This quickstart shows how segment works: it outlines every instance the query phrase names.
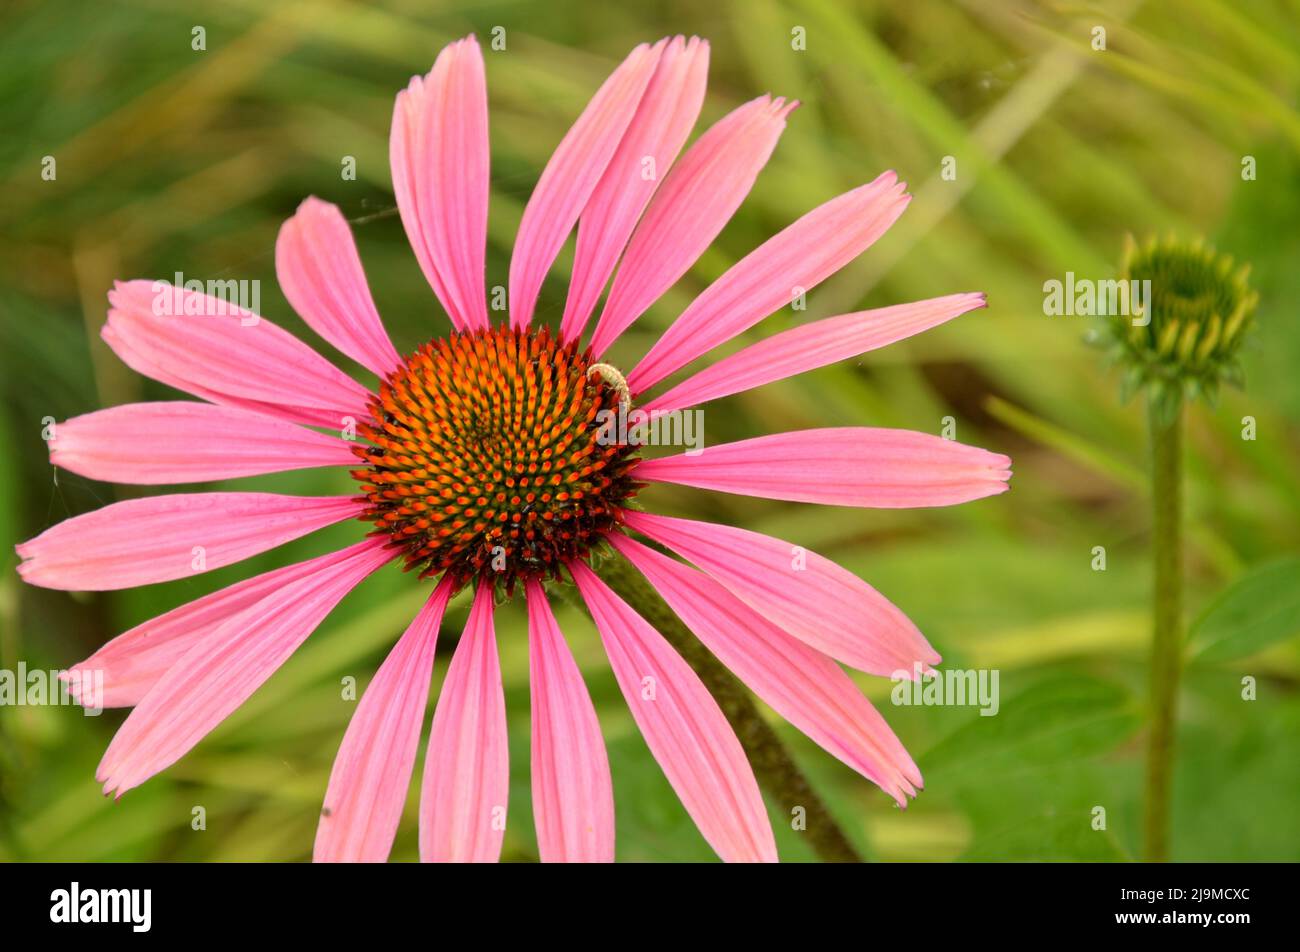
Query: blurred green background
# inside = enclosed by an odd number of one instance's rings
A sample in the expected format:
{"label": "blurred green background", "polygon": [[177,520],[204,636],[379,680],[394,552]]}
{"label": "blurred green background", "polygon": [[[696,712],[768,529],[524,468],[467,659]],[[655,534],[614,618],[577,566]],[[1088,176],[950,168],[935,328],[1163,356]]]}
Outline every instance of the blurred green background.
{"label": "blurred green background", "polygon": [[[1148,579],[1144,412],[1117,399],[1118,381],[1084,342],[1088,320],[1042,314],[1044,280],[1113,276],[1125,232],[1203,235],[1253,266],[1261,326],[1246,360],[1248,390],[1192,412],[1188,448],[1190,661],[1182,697],[1172,851],[1177,860],[1300,860],[1300,570],[1294,555],[1300,535],[1300,330],[1292,303],[1300,296],[1299,13],[1288,0],[1093,3],[765,0],[639,4],[467,2],[17,2],[0,12],[0,387],[0,539],[9,547],[67,516],[153,490],[97,484],[49,467],[40,424],[123,402],[178,396],[122,367],[97,337],[113,278],[260,278],[263,314],[318,344],[278,293],[272,259],[277,228],[309,192],[340,205],[351,220],[380,310],[401,351],[447,328],[394,215],[386,147],[393,95],[452,38],[505,26],[507,50],[487,53],[493,169],[488,285],[505,283],[509,248],[526,198],[551,150],[608,71],[638,42],[680,31],[712,42],[710,89],[700,127],[766,90],[803,101],[747,203],[700,262],[611,352],[628,366],[695,294],[746,252],[812,206],[893,167],[917,196],[901,222],[862,258],[808,295],[808,312],[775,314],[738,344],[815,317],[958,291],[986,290],[991,307],[882,352],[709,405],[705,417],[709,443],[810,426],[878,424],[934,432],[952,415],[958,439],[1013,455],[1012,492],[956,509],[886,512],[817,508],[657,486],[641,497],[656,509],[743,525],[815,548],[867,579],[909,613],[952,666],[1000,669],[1001,714],[980,718],[975,708],[894,707],[886,680],[859,678],[921,764],[928,787],[907,811],[783,724],[779,728],[858,846],[873,860],[1132,859],[1139,837]],[[330,764],[355,703],[339,699],[344,676],[364,685],[425,594],[416,581],[390,569],[365,583],[249,703],[173,768],[115,803],[100,797],[93,770],[124,711],[90,718],[69,707],[0,707],[0,859],[272,860],[308,858]],[[232,581],[352,541],[358,527],[346,523],[231,568],[138,591],[72,595],[20,586],[10,553],[0,578],[0,667],[67,667],[131,625]],[[560,614],[600,712],[614,770],[620,860],[700,860],[712,857],[639,738],[588,621],[566,606]],[[524,615],[518,602],[497,616],[511,727],[512,785],[504,858],[535,860],[528,775],[528,689]],[[238,487],[306,494],[350,491],[346,474],[310,472],[239,481]],[[572,246],[552,273],[538,314],[558,324]],[[463,595],[451,609],[439,647],[440,680],[467,610]],[[773,811],[783,858],[812,860],[807,842]],[[410,798],[393,858],[416,858],[415,795]],[[41,180],[44,155],[57,157],[57,180]],[[1244,676],[1258,679],[1258,699],[1241,700]],[[191,49],[192,26],[206,28],[206,52]],[[357,157],[356,181],[340,177],[344,155]],[[1242,180],[1242,157],[1256,157],[1257,179]],[[191,830],[193,807],[206,808],[207,830]],[[1257,440],[1242,440],[1242,417],[1257,420]],[[944,156],[956,157],[956,180],[939,176]],[[1092,829],[1093,807],[1106,808],[1107,830]],[[1106,571],[1092,569],[1094,546],[1106,547]],[[1106,27],[1106,50],[1091,48],[1094,26]],[[793,28],[806,30],[806,51],[792,50]]]}

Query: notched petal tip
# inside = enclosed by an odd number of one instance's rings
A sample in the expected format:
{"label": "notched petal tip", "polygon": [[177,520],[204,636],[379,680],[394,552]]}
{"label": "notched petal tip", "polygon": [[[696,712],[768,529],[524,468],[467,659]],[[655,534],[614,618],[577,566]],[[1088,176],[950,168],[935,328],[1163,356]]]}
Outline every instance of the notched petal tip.
{"label": "notched petal tip", "polygon": [[759,97],[754,101],[760,101],[764,103],[766,116],[781,121],[801,105],[800,101],[796,99],[787,99],[783,96],[775,96],[769,92]]}
{"label": "notched petal tip", "polygon": [[862,191],[883,191],[894,203],[900,203],[904,208],[909,203],[913,196],[907,192],[908,183],[900,178],[895,170],[890,169],[883,172],[864,187]]}
{"label": "notched petal tip", "polygon": [[[309,213],[310,214],[318,214],[325,213],[336,207],[332,204],[314,195],[309,194],[300,202],[296,210],[297,214]],[[282,228],[288,225],[296,219],[290,218],[283,223]]]}
{"label": "notched petal tip", "polygon": [[911,682],[916,682],[924,678],[936,677],[942,673],[933,666],[942,662],[942,658],[927,641],[922,652],[913,658],[912,662],[905,667],[893,671],[890,676],[891,680],[905,680]]}
{"label": "notched petal tip", "polygon": [[988,492],[989,496],[1000,494],[1009,490],[1009,483],[1012,476],[1012,459],[1006,455],[985,450],[985,474],[989,483]]}
{"label": "notched petal tip", "polygon": [[[476,34],[472,32],[462,37],[449,43],[441,49],[435,60],[435,65],[446,56],[449,60],[457,58],[463,55],[470,55],[482,59],[481,47]],[[432,68],[426,75],[426,77],[432,73]]]}
{"label": "notched petal tip", "polygon": [[125,791],[120,782],[114,774],[113,769],[106,767],[102,760],[95,774],[95,781],[100,784],[102,795],[106,797],[111,797],[116,801],[120,800]]}

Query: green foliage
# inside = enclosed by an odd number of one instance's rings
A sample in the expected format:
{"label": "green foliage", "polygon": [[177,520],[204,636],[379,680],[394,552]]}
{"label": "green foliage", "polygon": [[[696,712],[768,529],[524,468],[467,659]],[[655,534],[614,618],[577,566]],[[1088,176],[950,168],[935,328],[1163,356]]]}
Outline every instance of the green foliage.
{"label": "green foliage", "polygon": [[[958,440],[1011,454],[1015,473],[1009,494],[952,509],[883,512],[818,509],[662,486],[642,494],[647,507],[764,530],[842,561],[910,613],[952,665],[999,669],[1003,709],[894,706],[885,680],[858,678],[922,766],[927,788],[906,811],[783,724],[779,728],[851,836],[872,859],[1129,859],[1138,841],[1149,575],[1145,421],[1084,341],[1088,320],[1043,315],[1043,282],[1065,276],[1116,277],[1125,232],[1199,234],[1252,268],[1256,328],[1242,355],[1246,387],[1189,414],[1188,563],[1193,662],[1184,688],[1174,813],[1176,859],[1300,860],[1295,808],[1300,718],[1296,541],[1300,536],[1300,322],[1296,322],[1300,34],[1293,5],[1277,0],[1105,5],[769,0],[647,6],[564,0],[532,5],[237,1],[8,4],[0,15],[0,398],[0,543],[24,540],[66,516],[157,490],[97,484],[49,467],[40,423],[134,400],[177,396],[121,366],[97,337],[113,279],[172,275],[260,279],[263,314],[333,355],[293,314],[274,283],[276,229],[307,193],[337,203],[350,219],[381,314],[404,352],[447,327],[405,241],[388,181],[387,138],[393,95],[452,38],[505,25],[508,50],[488,53],[493,165],[487,284],[505,284],[511,242],[530,188],[564,130],[615,62],[639,41],[695,31],[712,42],[711,83],[701,125],[766,90],[802,101],[746,204],[695,268],[616,345],[608,359],[626,368],[712,278],[806,209],[894,167],[916,197],[897,227],[858,261],[808,294],[808,311],[778,313],[720,353],[809,319],[951,292],[985,290],[990,306],[905,343],[705,407],[708,443],[813,426],[878,425],[937,432],[952,415]],[[340,697],[343,677],[363,688],[428,589],[393,569],[367,582],[238,713],[173,768],[115,802],[99,795],[94,768],[125,712],[86,718],[73,708],[0,708],[0,859],[305,860],[332,760],[355,702]],[[130,625],[248,575],[355,539],[345,524],[212,574],[137,591],[73,596],[19,586],[10,554],[0,574],[0,666],[69,666]],[[559,617],[588,680],[610,746],[622,860],[705,860],[712,858],[638,736],[588,621],[564,608]],[[512,781],[505,858],[532,861],[525,617],[515,604],[497,620],[511,732]],[[348,492],[348,476],[305,471],[217,486],[304,494]],[[571,258],[567,248],[543,290],[539,319],[558,324]],[[451,607],[440,641],[434,696],[466,615],[463,599]],[[418,771],[393,858],[415,859]],[[783,857],[811,860],[803,838],[772,808]],[[1107,50],[1089,46],[1097,22],[1107,26]],[[194,24],[207,28],[206,51],[190,48]],[[356,181],[340,177],[342,156],[357,158]],[[40,179],[44,156],[57,158],[57,180]],[[1258,700],[1241,699],[1245,676],[1258,679]],[[793,28],[806,30],[807,49],[791,49]],[[205,808],[206,831],[192,830],[194,807]]]}
{"label": "green foliage", "polygon": [[1220,595],[1191,629],[1190,638],[1197,660],[1204,662],[1230,661],[1253,655],[1300,633],[1300,559],[1291,558],[1258,567],[1237,580]]}

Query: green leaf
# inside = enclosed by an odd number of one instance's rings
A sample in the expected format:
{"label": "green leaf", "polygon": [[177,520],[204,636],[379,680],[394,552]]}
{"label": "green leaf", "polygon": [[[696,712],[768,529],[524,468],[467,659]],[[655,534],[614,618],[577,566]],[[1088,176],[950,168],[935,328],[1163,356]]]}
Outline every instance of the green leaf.
{"label": "green leaf", "polygon": [[1300,558],[1290,558],[1261,566],[1247,573],[1226,589],[1194,624],[1190,638],[1195,660],[1211,662],[1227,661],[1247,656],[1300,633]]}
{"label": "green leaf", "polygon": [[963,770],[984,778],[1039,765],[1087,757],[1113,749],[1133,732],[1138,722],[1137,710],[1126,690],[1118,684],[1085,675],[1063,674],[1044,678],[1002,702],[996,716],[974,716],[923,756],[920,766],[930,784],[941,774],[950,782],[960,783]]}
{"label": "green leaf", "polygon": [[[1028,812],[1015,814],[1003,807],[1002,825],[987,830],[979,829],[961,859],[974,862],[1039,861],[1107,862],[1126,861],[1128,857],[1119,839],[1109,825],[1116,817],[1107,816],[1108,828],[1095,828],[1093,809],[1104,804],[1089,804],[1086,797],[1080,800],[1080,791],[1069,790],[1066,807],[1060,807],[1050,802],[1045,807],[1039,799]],[[1078,783],[1078,778],[1068,777],[1071,782]],[[1035,790],[1040,797],[1045,792]]]}

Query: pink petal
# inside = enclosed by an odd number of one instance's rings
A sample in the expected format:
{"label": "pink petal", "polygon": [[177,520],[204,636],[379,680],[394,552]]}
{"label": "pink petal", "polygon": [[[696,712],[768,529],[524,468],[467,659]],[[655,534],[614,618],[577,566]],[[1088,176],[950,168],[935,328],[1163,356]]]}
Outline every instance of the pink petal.
{"label": "pink petal", "polygon": [[631,373],[627,382],[633,393],[643,392],[665,377],[762,320],[849,263],[879,238],[899,217],[909,201],[895,175],[888,171],[873,182],[824,203],[757,248],[713,283],[681,314]]}
{"label": "pink petal", "polygon": [[360,513],[363,506],[352,496],[298,497],[264,493],[215,492],[169,495],[127,500],[63,521],[15,548],[23,561],[17,569],[28,584],[73,591],[98,591],[126,588],[184,577],[234,563]]}
{"label": "pink petal", "polygon": [[657,64],[666,40],[654,46],[638,45],[602,85],[556,149],[543,172],[524,211],[510,262],[508,295],[512,329],[529,325],[542,283],[572,227],[595,190],[631,122]]}
{"label": "pink petal", "polygon": [[348,418],[367,419],[368,392],[302,342],[264,318],[246,312],[238,313],[218,299],[154,282],[139,280],[116,284],[109,296],[111,308],[101,336],[126,364],[141,373],[212,402],[246,408],[302,423],[342,429]]}
{"label": "pink petal", "polygon": [[660,635],[582,562],[569,562],[570,571],[596,623],[617,680],[645,740],[686,809],[709,844],[725,862],[775,862],[777,857],[772,830],[755,777],[739,742],[717,704],[697,676]]}
{"label": "pink petal", "polygon": [[414,77],[407,89],[397,95],[390,136],[390,163],[397,203],[407,236],[425,275],[458,331],[488,327],[485,291],[485,263],[489,181],[488,108],[483,58],[475,36],[470,36],[444,47],[427,77]]}
{"label": "pink petal", "polygon": [[123,363],[137,372],[179,390],[198,396],[215,404],[246,409],[252,412],[310,425],[339,427],[337,415],[315,408],[290,404],[276,404],[260,401],[243,399],[209,389],[189,379],[169,372],[153,353],[147,357],[135,349],[106,322],[101,329],[101,337]]}
{"label": "pink petal", "polygon": [[847,359],[912,336],[976,308],[985,307],[985,296],[979,293],[966,293],[842,315],[787,330],[755,343],[708,366],[642,406],[646,412],[664,412],[694,406]]}
{"label": "pink petal", "polygon": [[281,227],[275,249],[277,278],[288,301],[309,326],[331,344],[382,378],[400,363],[400,359],[378,315],[349,225],[337,206],[309,196]]}
{"label": "pink petal", "polygon": [[776,434],[705,448],[694,455],[684,454],[645,461],[636,466],[635,479],[652,482],[666,482],[757,497],[834,505],[880,508],[902,508],[952,505],[1007,491],[1010,458],[932,435],[905,430],[858,427],[844,427]]}
{"label": "pink petal", "polygon": [[539,583],[532,581],[525,583],[529,613],[530,682],[532,691],[532,753],[531,772],[535,819],[540,857],[543,862],[612,862],[614,858],[614,805],[610,772],[605,747],[590,696]]}
{"label": "pink petal", "polygon": [[151,485],[208,481],[321,466],[357,464],[348,442],[285,421],[240,408],[180,401],[128,404],[86,414],[56,425],[50,445],[51,464],[89,478],[110,482]]}
{"label": "pink petal", "polygon": [[[644,208],[676,158],[698,116],[706,89],[709,45],[693,36],[688,43],[680,36],[668,42],[633,119],[597,187],[581,213],[570,290],[560,331],[566,343],[580,338],[593,309]],[[654,163],[648,176],[646,161]]]}
{"label": "pink petal", "polygon": [[833,755],[881,787],[903,806],[921,783],[919,770],[887,723],[834,661],[784,632],[705,575],[620,534],[612,534],[609,541],[638,568],[700,641],[774,710]]}
{"label": "pink petal", "polygon": [[331,553],[267,572],[239,582],[176,608],[141,624],[111,640],[87,659],[68,670],[75,677],[65,678],[71,687],[93,672],[100,672],[103,683],[102,707],[135,706],[170,669],[198,643],[205,640],[230,618],[288,584],[317,573],[335,562],[339,554]]}
{"label": "pink petal", "polygon": [[399,824],[415,762],[433,670],[437,635],[452,589],[451,578],[445,575],[368,685],[351,720],[333,766],[316,837],[313,857],[315,862],[386,862]]}
{"label": "pink petal", "polygon": [[496,862],[501,853],[508,795],[508,750],[504,696],[494,631],[492,586],[479,586],[464,632],[451,662],[436,707],[426,756],[420,802],[420,856],[424,862]]}
{"label": "pink petal", "polygon": [[677,552],[700,568],[773,623],[814,648],[854,668],[891,678],[900,671],[912,678],[914,662],[920,662],[923,670],[941,660],[916,627],[901,611],[858,577],[823,557],[787,542],[739,528],[626,510],[624,524]]}
{"label": "pink petal", "polygon": [[394,556],[382,540],[367,540],[335,554],[333,560],[315,572],[288,583],[227,620],[176,663],[134,709],[114,737],[95,774],[107,793],[123,794],[177,761],[240,705],[279,668],[334,607],[358,583]]}
{"label": "pink petal", "polygon": [[769,158],[785,125],[785,117],[798,105],[764,95],[741,106],[710,127],[681,158],[654,197],[631,238],[592,339],[593,354],[599,356],[699,258],[736,211]]}

